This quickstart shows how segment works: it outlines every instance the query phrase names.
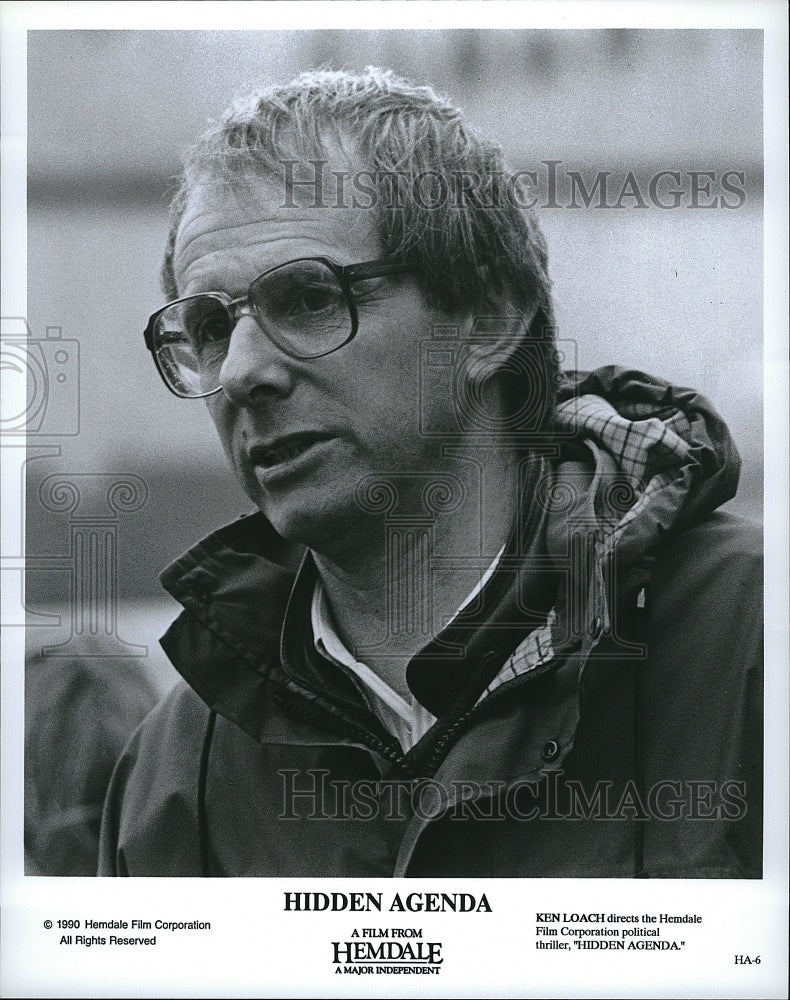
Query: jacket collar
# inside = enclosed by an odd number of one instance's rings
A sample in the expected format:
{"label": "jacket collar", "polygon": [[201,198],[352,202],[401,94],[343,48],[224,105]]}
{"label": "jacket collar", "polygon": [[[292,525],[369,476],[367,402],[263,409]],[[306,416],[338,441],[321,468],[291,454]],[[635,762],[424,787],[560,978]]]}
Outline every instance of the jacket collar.
{"label": "jacket collar", "polygon": [[[221,529],[191,549],[160,575],[163,585],[186,609],[162,640],[163,647],[186,680],[210,706],[260,740],[267,715],[267,687],[289,688],[373,730],[377,727],[350,677],[316,653],[310,625],[310,607],[317,568],[308,552],[279,538],[261,514],[253,514]],[[418,700],[438,718],[471,707],[515,647],[538,625],[544,623],[557,589],[557,574],[545,552],[546,510],[532,504],[512,532],[498,566],[476,600],[412,660],[407,669],[407,682]],[[548,463],[541,458],[526,471],[525,495],[531,495],[537,481],[548,473]]]}
{"label": "jacket collar", "polygon": [[[406,672],[407,684],[417,700],[437,718],[471,707],[515,647],[535,628],[545,622],[557,589],[557,574],[545,552],[546,511],[531,504],[528,512],[513,529],[495,571],[475,599],[457,615],[449,625],[409,662]],[[294,681],[335,700],[356,701],[353,682],[341,674],[342,681],[315,650],[310,623],[310,609],[317,570],[309,553],[299,570],[285,614],[280,652],[283,668]],[[537,481],[548,473],[548,462],[540,459],[530,461],[525,469],[525,493],[530,496]]]}

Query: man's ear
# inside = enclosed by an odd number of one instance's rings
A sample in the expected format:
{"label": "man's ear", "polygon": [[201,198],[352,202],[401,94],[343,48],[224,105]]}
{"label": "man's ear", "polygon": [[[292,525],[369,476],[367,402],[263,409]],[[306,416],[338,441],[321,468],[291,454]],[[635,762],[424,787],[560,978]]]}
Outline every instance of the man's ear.
{"label": "man's ear", "polygon": [[519,350],[528,338],[529,330],[537,314],[537,306],[532,306],[527,313],[508,302],[489,299],[468,315],[462,336],[469,344],[468,361],[470,374],[477,372],[491,372],[498,368],[506,369],[512,365]]}
{"label": "man's ear", "polygon": [[545,424],[547,405],[550,395],[551,363],[547,354],[543,331],[532,329],[544,314],[537,306],[525,313],[510,304],[488,303],[490,311],[478,310],[468,318],[463,337],[467,346],[458,372],[460,379],[456,384],[457,404],[474,413],[476,422],[510,432],[532,434]]}

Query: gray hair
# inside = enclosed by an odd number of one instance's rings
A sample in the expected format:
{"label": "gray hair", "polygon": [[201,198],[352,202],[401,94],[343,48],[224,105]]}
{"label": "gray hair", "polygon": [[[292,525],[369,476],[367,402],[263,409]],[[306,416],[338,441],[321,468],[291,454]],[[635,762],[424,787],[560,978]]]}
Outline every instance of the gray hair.
{"label": "gray hair", "polygon": [[[163,291],[170,298],[178,297],[173,262],[176,234],[190,195],[201,182],[215,178],[231,179],[252,172],[294,180],[294,165],[312,162],[330,149],[351,142],[373,184],[371,204],[385,257],[408,257],[415,265],[415,280],[428,303],[448,313],[470,308],[489,315],[505,305],[527,319],[526,340],[539,340],[544,398],[549,404],[556,382],[553,316],[545,239],[532,212],[526,206],[526,191],[518,174],[508,172],[500,146],[483,137],[450,102],[427,87],[413,85],[389,71],[368,66],[363,72],[307,71],[284,85],[267,88],[237,103],[204,134],[187,156],[179,190],[172,201],[169,238],[162,268]],[[422,185],[400,203],[393,203],[393,176],[400,175]],[[444,197],[425,199],[425,180]],[[446,178],[456,179],[449,197]]]}

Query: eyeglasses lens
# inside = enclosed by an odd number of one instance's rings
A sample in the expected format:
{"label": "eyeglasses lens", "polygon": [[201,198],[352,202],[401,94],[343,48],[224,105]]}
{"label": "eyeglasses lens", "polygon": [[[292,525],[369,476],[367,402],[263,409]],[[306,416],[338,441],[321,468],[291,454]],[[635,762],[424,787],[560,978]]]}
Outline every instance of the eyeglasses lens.
{"label": "eyeglasses lens", "polygon": [[[330,268],[319,261],[306,260],[292,262],[262,275],[252,283],[249,292],[249,302],[258,325],[274,344],[292,357],[304,359],[319,357],[341,347],[352,335],[352,317],[346,297],[338,279]],[[220,370],[229,349],[230,339],[236,320],[220,297],[206,294],[177,300],[160,313],[154,325],[154,344],[160,367],[168,382],[181,396],[200,396],[211,392],[220,386]]]}
{"label": "eyeglasses lens", "polygon": [[186,396],[197,396],[205,394],[217,388],[219,371],[227,353],[233,322],[225,305],[221,300],[210,295],[200,295],[174,302],[158,316],[154,329],[154,341],[160,366],[170,385],[180,394]]}

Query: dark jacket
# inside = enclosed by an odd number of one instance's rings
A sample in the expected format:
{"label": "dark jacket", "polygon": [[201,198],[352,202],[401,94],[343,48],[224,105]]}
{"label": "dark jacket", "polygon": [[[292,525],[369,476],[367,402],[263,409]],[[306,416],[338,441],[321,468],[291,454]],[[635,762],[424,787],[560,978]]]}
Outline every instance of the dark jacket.
{"label": "dark jacket", "polygon": [[314,651],[308,611],[315,571],[312,563],[278,538],[260,515],[245,518],[201,542],[163,574],[163,582],[186,608],[162,642],[185,681],[144,721],[116,766],[103,814],[100,874],[163,875],[760,877],[761,871],[761,544],[757,530],[714,509],[736,491],[739,460],[723,424],[702,396],[632,372],[611,368],[568,378],[560,393],[556,424],[557,451],[531,463],[523,518],[481,595],[408,665],[409,687],[439,721],[406,755],[369,711],[353,680]]}

